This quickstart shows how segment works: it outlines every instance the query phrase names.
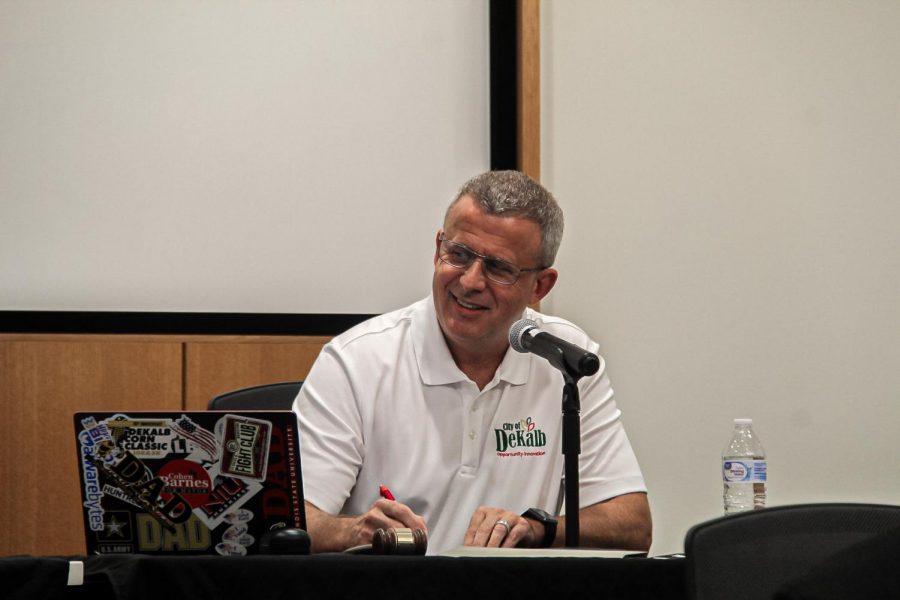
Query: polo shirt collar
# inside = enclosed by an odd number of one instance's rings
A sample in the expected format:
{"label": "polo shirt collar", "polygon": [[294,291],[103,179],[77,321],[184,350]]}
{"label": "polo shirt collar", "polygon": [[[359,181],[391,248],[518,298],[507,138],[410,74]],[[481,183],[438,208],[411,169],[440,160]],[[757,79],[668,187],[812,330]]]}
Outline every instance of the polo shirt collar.
{"label": "polo shirt collar", "polygon": [[[458,368],[450,352],[436,317],[433,295],[429,295],[426,299],[422,300],[413,312],[411,325],[414,350],[422,380],[425,385],[443,385],[468,381],[468,377]],[[516,386],[527,383],[532,358],[530,354],[519,353],[509,348],[499,367],[496,379]]]}

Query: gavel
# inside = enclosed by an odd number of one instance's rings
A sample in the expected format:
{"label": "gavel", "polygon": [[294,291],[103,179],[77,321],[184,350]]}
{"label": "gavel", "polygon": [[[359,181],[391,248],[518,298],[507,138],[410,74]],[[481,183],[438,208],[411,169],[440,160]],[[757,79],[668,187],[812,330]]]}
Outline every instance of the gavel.
{"label": "gavel", "polygon": [[419,555],[425,555],[427,548],[427,533],[421,529],[397,528],[389,528],[385,529],[378,529],[374,532],[372,544],[372,554]]}
{"label": "gavel", "polygon": [[[391,528],[383,529],[379,528],[374,532],[372,543],[357,546],[347,549],[343,553],[354,554],[397,555],[425,555],[427,548],[427,533],[421,529],[399,528]],[[293,528],[283,528],[267,532],[263,535],[260,545],[260,552],[264,554],[310,554],[310,537],[305,530]]]}
{"label": "gavel", "polygon": [[380,528],[374,531],[372,543],[356,546],[343,551],[350,554],[399,555],[425,555],[427,548],[427,533],[421,529],[399,528],[390,528],[384,529]]}

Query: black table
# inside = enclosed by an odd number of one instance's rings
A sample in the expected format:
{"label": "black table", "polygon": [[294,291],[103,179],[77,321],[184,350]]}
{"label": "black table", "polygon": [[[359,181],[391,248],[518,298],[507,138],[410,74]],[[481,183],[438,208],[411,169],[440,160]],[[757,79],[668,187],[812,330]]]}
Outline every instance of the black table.
{"label": "black table", "polygon": [[138,555],[70,557],[84,562],[85,585],[66,587],[67,559],[21,557],[0,559],[4,597],[11,599],[26,598],[68,599],[97,598],[192,600],[209,598],[228,600],[367,598],[388,598],[395,600],[430,598],[454,598],[504,600],[556,599],[626,600],[635,599],[684,600],[685,596],[685,570],[684,559],[532,557],[479,557],[363,556],[329,554],[313,556],[187,557],[154,557]]}

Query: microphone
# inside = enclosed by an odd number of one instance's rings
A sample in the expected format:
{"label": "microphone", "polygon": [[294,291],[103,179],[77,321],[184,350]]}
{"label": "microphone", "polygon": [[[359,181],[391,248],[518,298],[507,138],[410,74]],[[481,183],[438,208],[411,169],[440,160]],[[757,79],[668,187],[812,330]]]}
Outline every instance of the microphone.
{"label": "microphone", "polygon": [[512,348],[518,352],[523,353],[531,352],[548,360],[551,365],[567,374],[579,376],[589,376],[595,374],[599,369],[600,364],[597,355],[539,329],[536,322],[530,319],[521,319],[512,325],[509,334],[509,342]]}

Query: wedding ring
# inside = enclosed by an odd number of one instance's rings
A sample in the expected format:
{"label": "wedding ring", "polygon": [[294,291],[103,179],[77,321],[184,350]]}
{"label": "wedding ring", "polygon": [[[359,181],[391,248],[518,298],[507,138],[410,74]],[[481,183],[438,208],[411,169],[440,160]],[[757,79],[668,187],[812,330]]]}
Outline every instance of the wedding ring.
{"label": "wedding ring", "polygon": [[509,524],[506,520],[501,519],[496,521],[495,526],[496,528],[496,525],[502,525],[506,530],[505,536],[506,535],[508,535],[511,529],[510,525]]}

